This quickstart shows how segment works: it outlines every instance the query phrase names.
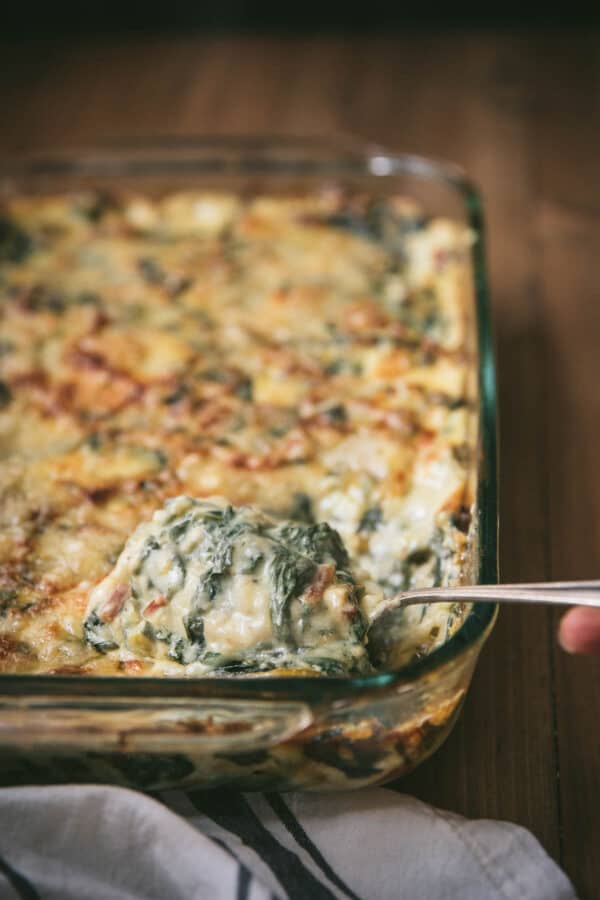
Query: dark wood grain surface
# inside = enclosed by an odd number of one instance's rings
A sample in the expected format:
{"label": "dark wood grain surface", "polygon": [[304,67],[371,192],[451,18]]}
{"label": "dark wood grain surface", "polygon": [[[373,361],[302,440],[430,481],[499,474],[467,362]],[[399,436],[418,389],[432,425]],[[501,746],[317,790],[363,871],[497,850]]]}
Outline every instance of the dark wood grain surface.
{"label": "dark wood grain surface", "polygon": [[[15,41],[0,48],[2,62],[0,150],[7,153],[127,136],[265,132],[326,134],[345,131],[402,149],[454,160],[463,165],[482,188],[487,209],[490,265],[498,350],[501,429],[501,571],[505,581],[598,577],[600,522],[600,33],[569,31],[565,33],[428,33],[423,30],[390,36],[298,38],[201,36],[72,38],[67,41]],[[600,661],[569,657],[555,646],[556,615],[540,610],[505,609],[484,652],[460,722],[442,750],[406,781],[406,790],[440,806],[471,816],[507,819],[531,829],[551,855],[563,864],[583,898],[600,898]]]}

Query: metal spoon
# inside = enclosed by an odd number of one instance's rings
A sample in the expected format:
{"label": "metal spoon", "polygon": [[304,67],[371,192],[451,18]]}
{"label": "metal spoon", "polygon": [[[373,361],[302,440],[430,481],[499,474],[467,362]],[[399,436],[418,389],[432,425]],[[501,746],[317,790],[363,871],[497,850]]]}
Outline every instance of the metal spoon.
{"label": "metal spoon", "polygon": [[600,581],[554,582],[519,584],[489,585],[463,585],[422,589],[398,593],[383,608],[398,607],[421,603],[449,602],[460,601],[531,603],[557,605],[575,605],[600,607]]}
{"label": "metal spoon", "polygon": [[574,605],[600,607],[600,581],[576,581],[521,584],[489,585],[462,585],[414,590],[400,593],[381,604],[375,611],[368,630],[368,648],[373,662],[379,667],[395,667],[394,655],[399,645],[399,637],[406,628],[402,613],[406,606],[424,603],[450,603],[459,601],[495,603],[500,602],[554,605]]}

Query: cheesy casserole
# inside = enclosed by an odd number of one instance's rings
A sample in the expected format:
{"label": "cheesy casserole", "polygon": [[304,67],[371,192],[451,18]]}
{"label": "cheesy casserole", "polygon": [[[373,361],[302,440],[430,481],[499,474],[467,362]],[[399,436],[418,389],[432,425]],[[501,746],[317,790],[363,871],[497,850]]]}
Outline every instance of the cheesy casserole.
{"label": "cheesy casserole", "polygon": [[[85,193],[8,199],[0,215],[0,492],[0,672],[150,675],[276,673],[350,674],[370,671],[367,624],[378,603],[402,589],[457,582],[464,576],[470,519],[475,361],[467,339],[473,329],[469,231],[448,219],[426,220],[411,202],[331,189],[303,196],[243,196],[189,192],[152,197]],[[456,622],[457,609],[439,606],[407,608],[404,657],[407,661],[445,640]]]}

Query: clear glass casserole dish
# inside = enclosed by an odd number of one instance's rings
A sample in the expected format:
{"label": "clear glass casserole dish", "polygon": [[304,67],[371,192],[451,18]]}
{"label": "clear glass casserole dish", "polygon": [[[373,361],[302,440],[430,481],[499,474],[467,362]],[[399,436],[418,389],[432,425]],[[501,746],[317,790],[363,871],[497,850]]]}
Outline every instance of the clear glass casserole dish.
{"label": "clear glass casserole dish", "polygon": [[[72,781],[107,782],[151,790],[178,787],[229,785],[247,789],[345,789],[379,783],[404,774],[429,755],[446,738],[458,714],[480,650],[495,622],[496,606],[475,603],[451,638],[425,657],[401,669],[358,678],[271,677],[175,679],[24,675],[0,674],[0,784]],[[351,143],[272,139],[218,139],[144,144],[57,157],[29,158],[1,166],[0,189],[2,195],[80,190],[84,188],[132,189],[153,193],[185,187],[235,190],[306,191],[337,182],[380,196],[401,194],[416,200],[426,215],[446,216],[466,224],[474,236],[471,259],[477,330],[471,337],[478,370],[477,452],[472,474],[476,499],[470,534],[469,580],[485,584],[497,581],[497,525],[494,367],[483,251],[482,214],[478,195],[458,169],[413,156],[397,155]]]}

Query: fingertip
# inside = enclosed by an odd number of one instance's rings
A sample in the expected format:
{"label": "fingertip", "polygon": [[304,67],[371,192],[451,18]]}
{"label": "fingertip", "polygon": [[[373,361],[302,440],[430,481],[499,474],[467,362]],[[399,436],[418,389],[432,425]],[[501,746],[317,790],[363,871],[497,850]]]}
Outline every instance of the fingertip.
{"label": "fingertip", "polygon": [[558,639],[561,648],[566,652],[572,654],[577,652],[577,623],[573,629],[572,620],[572,613],[578,610],[571,610],[564,615],[559,624]]}
{"label": "fingertip", "polygon": [[560,623],[558,637],[561,646],[567,653],[600,654],[600,609],[585,607],[575,607],[567,612],[563,617]]}

